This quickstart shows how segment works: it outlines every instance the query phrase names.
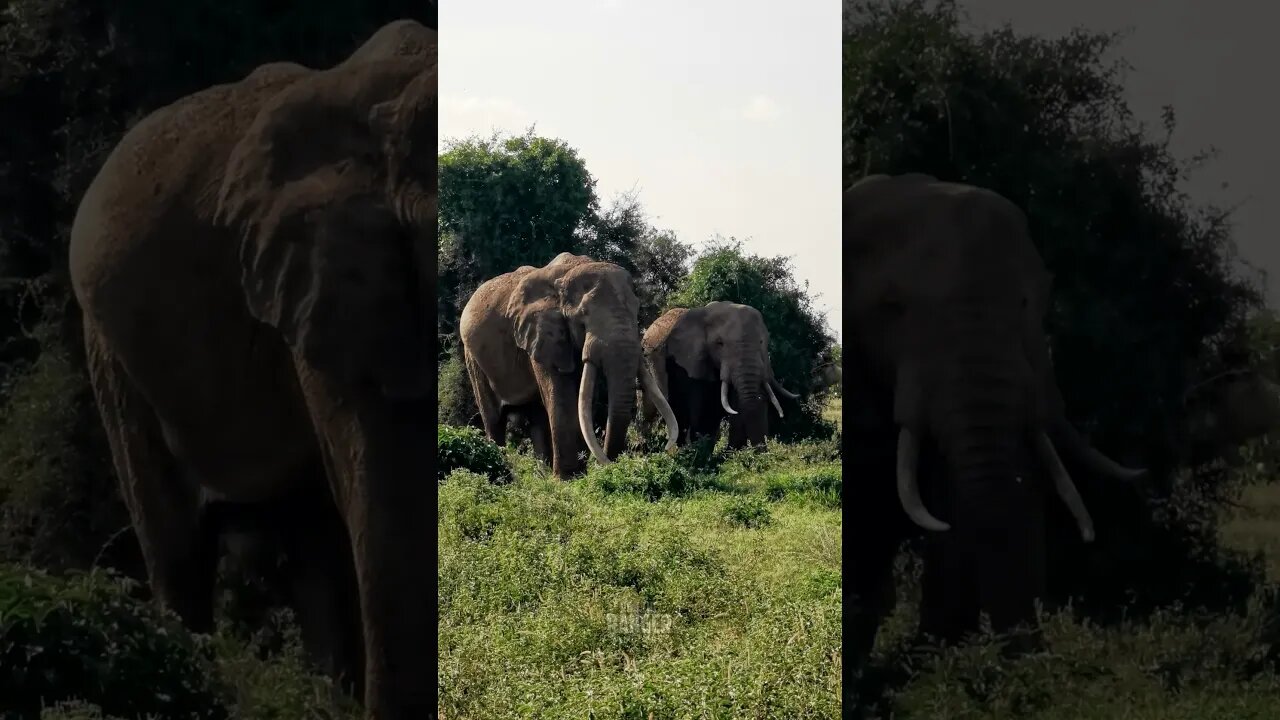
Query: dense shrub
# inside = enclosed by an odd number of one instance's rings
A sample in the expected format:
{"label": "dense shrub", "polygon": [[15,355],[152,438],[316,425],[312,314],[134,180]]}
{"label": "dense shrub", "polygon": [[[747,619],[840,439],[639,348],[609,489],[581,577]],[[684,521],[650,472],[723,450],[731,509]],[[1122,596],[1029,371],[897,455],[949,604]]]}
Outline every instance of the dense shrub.
{"label": "dense shrub", "polygon": [[663,453],[638,455],[623,455],[608,466],[593,464],[587,477],[606,494],[636,494],[651,500],[656,500],[665,496],[679,496],[698,488],[698,476],[672,456]]}
{"label": "dense shrub", "polygon": [[86,569],[97,560],[141,577],[141,560],[129,523],[129,517],[121,499],[87,378],[59,343],[53,319],[40,323],[32,334],[41,350],[39,357],[10,374],[5,394],[8,400],[0,408],[0,560],[30,562],[49,569]]}
{"label": "dense shrub", "polygon": [[461,350],[456,350],[449,353],[439,365],[437,390],[438,394],[438,423],[443,424],[461,426],[475,426],[479,421],[479,415],[465,363],[461,360]]}
{"label": "dense shrub", "polygon": [[500,448],[484,436],[483,432],[473,428],[469,428],[440,425],[438,429],[438,453],[437,457],[438,481],[443,482],[454,469],[463,468],[487,477],[493,482],[501,484],[510,482],[513,478],[511,467]]}
{"label": "dense shrub", "polygon": [[38,718],[41,707],[67,700],[82,700],[96,704],[107,714],[134,718],[152,713],[163,719],[225,718],[228,713],[212,680],[212,657],[203,640],[189,634],[173,616],[130,596],[128,582],[108,574],[74,574],[62,579],[36,570],[8,564],[0,566],[0,709],[21,718]]}

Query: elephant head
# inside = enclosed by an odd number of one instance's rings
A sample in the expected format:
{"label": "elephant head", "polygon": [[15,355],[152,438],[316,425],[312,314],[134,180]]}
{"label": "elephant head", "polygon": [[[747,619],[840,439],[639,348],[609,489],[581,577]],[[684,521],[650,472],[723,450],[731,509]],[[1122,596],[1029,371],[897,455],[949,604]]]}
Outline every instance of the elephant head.
{"label": "elephant head", "polygon": [[[1031,240],[1025,215],[1006,198],[985,189],[940,182],[926,175],[868,177],[844,193],[843,231],[854,328],[852,360],[860,393],[846,398],[850,405],[876,406],[898,428],[897,495],[908,517],[926,530],[951,533],[947,544],[974,583],[975,600],[999,628],[1030,619],[1034,597],[1042,593],[1042,511],[1044,493],[1055,493],[1068,506],[1086,542],[1095,536],[1091,518],[1060,458],[1059,449],[1088,468],[1131,479],[1144,471],[1125,469],[1088,447],[1067,421],[1042,324],[1050,304],[1051,280]],[[925,452],[939,460],[931,493],[950,522],[938,520],[922,501],[919,478],[920,459]]]}
{"label": "elephant head", "polygon": [[[382,30],[346,63],[298,81],[269,100],[231,152],[220,193],[217,221],[240,230],[241,282],[249,310],[260,321],[275,328],[308,365],[347,386],[370,388],[389,398],[425,397],[431,384],[430,327],[434,288],[432,261],[437,232],[436,213],[438,183],[435,142],[437,115],[435,33],[413,23],[393,23]],[[373,57],[356,63],[362,52]]]}
{"label": "elephant head", "polygon": [[[642,362],[641,332],[638,323],[639,304],[629,272],[614,263],[589,261],[583,257],[554,282],[574,346],[580,353],[583,369],[578,401],[580,429],[592,453],[599,462],[606,464],[619,455],[625,447],[626,431],[636,411],[636,380],[647,390],[657,389],[657,383],[648,365]],[[592,401],[597,380],[601,374],[607,383],[608,403],[604,447],[600,445],[592,415]],[[678,432],[674,415],[665,399],[660,399],[656,404],[668,427],[668,451],[674,447]]]}
{"label": "elephant head", "polygon": [[733,422],[743,423],[747,442],[762,443],[767,432],[768,408],[771,404],[781,418],[784,414],[778,395],[794,400],[798,396],[784,389],[774,375],[768,353],[769,333],[761,313],[753,307],[730,302],[717,301],[686,311],[673,328],[667,340],[667,354],[692,378],[698,380],[719,380],[720,403]]}

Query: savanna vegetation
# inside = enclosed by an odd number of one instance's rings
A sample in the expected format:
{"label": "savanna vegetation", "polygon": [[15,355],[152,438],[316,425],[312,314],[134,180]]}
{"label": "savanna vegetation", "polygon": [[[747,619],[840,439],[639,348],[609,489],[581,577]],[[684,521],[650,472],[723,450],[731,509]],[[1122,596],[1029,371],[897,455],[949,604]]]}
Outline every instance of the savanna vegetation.
{"label": "savanna vegetation", "polygon": [[[840,703],[840,620],[841,456],[837,418],[830,417],[831,388],[819,386],[815,372],[838,352],[813,299],[794,276],[787,258],[755,256],[734,238],[715,238],[700,248],[650,224],[637,196],[622,194],[605,207],[597,198],[593,178],[569,143],[527,133],[450,140],[441,156],[439,447],[444,463],[439,480],[439,708],[445,717],[718,717],[836,718]],[[482,434],[456,336],[459,311],[480,282],[523,265],[543,265],[564,250],[618,263],[634,277],[643,327],[671,307],[697,307],[721,299],[759,308],[770,331],[770,356],[777,376],[804,393],[803,405],[772,426],[776,439],[765,452],[732,452],[707,440],[667,456],[660,428],[632,428],[628,452],[608,467],[592,462],[585,477],[568,483],[556,479],[531,454],[526,432],[511,433],[506,448],[496,448]]]}
{"label": "savanna vegetation", "polygon": [[1138,487],[1076,478],[1098,525],[1098,541],[1087,547],[1072,538],[1058,516],[1050,558],[1046,653],[1008,661],[991,640],[937,654],[910,645],[918,596],[918,562],[912,555],[897,569],[906,589],[858,687],[860,703],[869,718],[1261,718],[1273,714],[1280,697],[1276,676],[1275,532],[1275,452],[1267,437],[1252,442],[1243,452],[1188,467],[1186,391],[1209,378],[1248,369],[1275,378],[1275,319],[1261,308],[1260,288],[1235,273],[1230,211],[1200,203],[1180,189],[1187,174],[1202,171],[1213,153],[1178,159],[1168,143],[1177,126],[1172,107],[1155,128],[1138,122],[1124,100],[1123,36],[1078,30],[1062,38],[1026,36],[1006,26],[980,32],[966,25],[963,2],[913,0],[873,3],[846,0],[843,55],[845,184],[871,173],[919,172],[996,189],[1027,210],[1033,237],[1054,279],[1054,303],[1047,322],[1056,369],[1070,418],[1106,453],[1152,470],[1150,480]]}

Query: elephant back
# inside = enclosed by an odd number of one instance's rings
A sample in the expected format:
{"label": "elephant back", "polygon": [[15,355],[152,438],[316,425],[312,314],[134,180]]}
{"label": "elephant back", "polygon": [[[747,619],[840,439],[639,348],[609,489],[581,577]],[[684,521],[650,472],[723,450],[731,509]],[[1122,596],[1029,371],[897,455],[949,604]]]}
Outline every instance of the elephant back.
{"label": "elephant back", "polygon": [[642,347],[646,357],[651,357],[660,353],[665,354],[666,342],[678,323],[688,312],[688,308],[676,308],[668,311],[654,321],[645,331],[642,338]]}

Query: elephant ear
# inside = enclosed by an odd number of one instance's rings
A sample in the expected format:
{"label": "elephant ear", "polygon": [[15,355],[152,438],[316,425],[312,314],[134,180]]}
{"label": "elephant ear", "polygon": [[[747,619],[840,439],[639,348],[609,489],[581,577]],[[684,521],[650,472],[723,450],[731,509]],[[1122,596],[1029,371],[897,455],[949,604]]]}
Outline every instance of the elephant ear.
{"label": "elephant ear", "polygon": [[717,369],[712,367],[707,346],[707,316],[704,308],[695,308],[687,311],[675,324],[666,341],[668,356],[675,360],[692,379],[713,379],[716,375]]}
{"label": "elephant ear", "polygon": [[375,106],[397,97],[425,66],[421,58],[406,58],[344,66],[305,78],[273,98],[262,109],[230,154],[219,198],[217,221],[240,232],[241,283],[248,310],[254,318],[277,329],[285,340],[310,366],[353,383],[373,382],[386,392],[420,392],[430,386],[430,334],[427,309],[433,304],[429,259],[410,235],[396,199],[388,193],[387,141],[377,130]]}

